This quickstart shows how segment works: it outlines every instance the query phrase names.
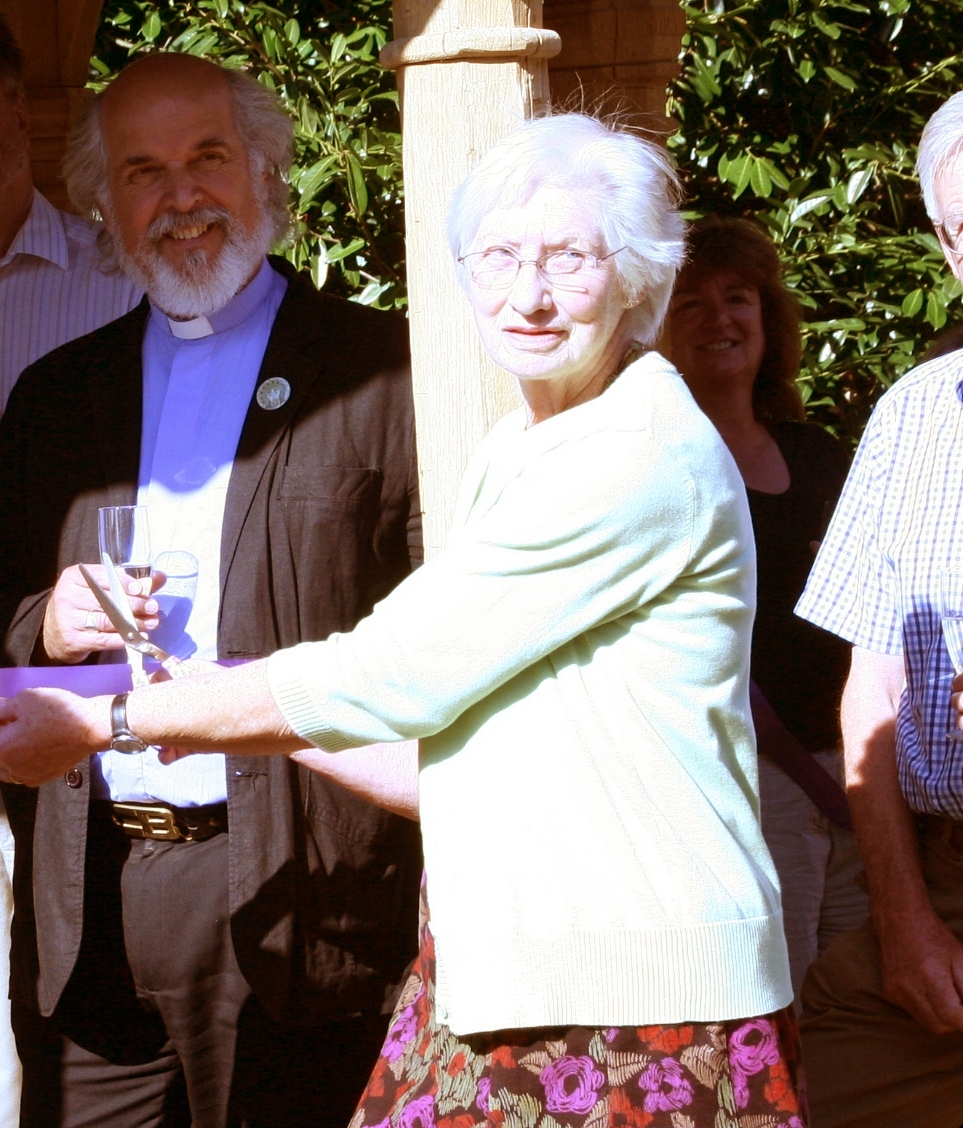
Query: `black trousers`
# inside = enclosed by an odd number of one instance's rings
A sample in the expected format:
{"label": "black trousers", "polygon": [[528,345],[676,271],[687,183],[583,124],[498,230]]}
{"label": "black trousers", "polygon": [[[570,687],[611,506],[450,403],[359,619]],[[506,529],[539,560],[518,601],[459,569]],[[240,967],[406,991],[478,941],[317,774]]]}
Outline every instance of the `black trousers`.
{"label": "black trousers", "polygon": [[13,1023],[24,1073],[20,1128],[345,1128],[380,1050],[388,1019],[381,1015],[310,1027],[277,1024],[261,1007],[238,969],[231,942],[228,903],[228,834],[189,844],[128,839],[109,819],[92,813],[88,837],[83,941],[75,970],[54,1015],[47,1019],[15,1003]]}

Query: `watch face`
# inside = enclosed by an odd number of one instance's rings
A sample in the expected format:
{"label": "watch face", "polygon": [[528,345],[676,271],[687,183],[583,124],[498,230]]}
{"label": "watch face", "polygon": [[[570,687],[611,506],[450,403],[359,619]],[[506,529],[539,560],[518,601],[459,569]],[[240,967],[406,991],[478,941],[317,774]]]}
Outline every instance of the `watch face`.
{"label": "watch face", "polygon": [[131,734],[113,736],[111,743],[111,750],[125,754],[132,754],[141,753],[146,750],[146,745],[137,737]]}

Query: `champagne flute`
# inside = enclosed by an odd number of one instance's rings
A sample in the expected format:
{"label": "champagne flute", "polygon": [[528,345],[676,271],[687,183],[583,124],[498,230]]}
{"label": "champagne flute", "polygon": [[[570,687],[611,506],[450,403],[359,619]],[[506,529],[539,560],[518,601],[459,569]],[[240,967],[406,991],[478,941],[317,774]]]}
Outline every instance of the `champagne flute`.
{"label": "champagne flute", "polygon": [[[118,573],[123,572],[142,583],[144,590],[150,590],[151,554],[147,507],[134,505],[101,507],[98,512],[99,545],[102,561],[113,563]],[[149,677],[145,670],[143,656],[128,646],[126,651],[134,686],[147,684]],[[110,578],[111,596],[118,607],[127,611],[129,622],[134,623],[127,594],[121,585],[117,574]]]}
{"label": "champagne flute", "polygon": [[[939,576],[939,598],[941,625],[944,639],[955,673],[963,673],[963,569],[948,569],[941,572]],[[963,741],[963,731],[953,727],[946,735],[948,740]]]}
{"label": "champagne flute", "polygon": [[147,507],[140,505],[125,505],[99,508],[99,546],[102,557],[108,557],[117,567],[128,575],[139,580],[148,579],[151,575],[151,549]]}

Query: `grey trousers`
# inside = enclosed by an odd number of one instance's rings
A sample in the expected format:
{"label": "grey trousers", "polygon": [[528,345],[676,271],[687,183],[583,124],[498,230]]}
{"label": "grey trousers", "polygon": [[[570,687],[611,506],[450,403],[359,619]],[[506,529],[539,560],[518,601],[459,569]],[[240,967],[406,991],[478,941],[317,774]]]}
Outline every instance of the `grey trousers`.
{"label": "grey trousers", "polygon": [[[837,827],[821,813],[801,788],[765,756],[759,756],[759,777],[762,829],[780,879],[785,933],[788,947],[792,985],[798,1012],[801,987],[808,968],[833,940],[860,925],[868,917],[868,895],[855,881],[863,869],[854,832]],[[842,754],[837,752],[814,753],[815,760],[840,783],[842,778]]]}
{"label": "grey trousers", "polygon": [[20,1005],[14,1008],[13,1022],[24,1070],[20,1128],[309,1128],[345,1128],[380,1050],[388,1017],[379,1015],[310,1027],[278,1024],[259,1005],[237,966],[230,936],[228,901],[228,834],[193,843],[128,840],[109,820],[92,815],[89,833],[84,935],[77,965],[55,1014],[48,1020]]}

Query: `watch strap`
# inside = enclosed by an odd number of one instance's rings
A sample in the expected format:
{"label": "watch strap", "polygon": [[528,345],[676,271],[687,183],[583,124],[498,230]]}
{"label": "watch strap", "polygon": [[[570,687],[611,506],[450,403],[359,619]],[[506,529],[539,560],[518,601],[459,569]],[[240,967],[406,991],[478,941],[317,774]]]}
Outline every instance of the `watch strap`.
{"label": "watch strap", "polygon": [[113,698],[110,710],[111,738],[110,749],[123,754],[134,754],[144,752],[148,746],[143,740],[132,733],[129,727],[126,708],[129,691],[117,695]]}

